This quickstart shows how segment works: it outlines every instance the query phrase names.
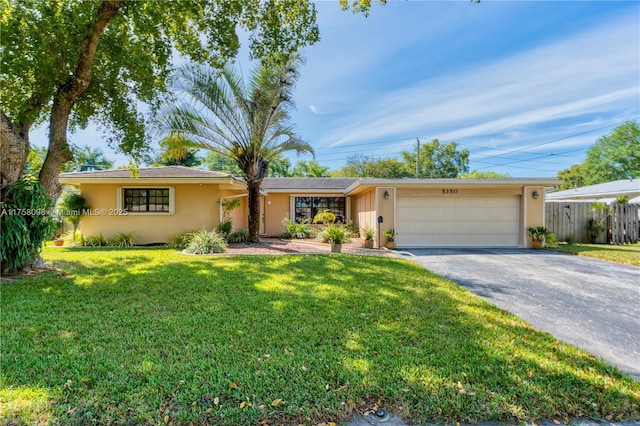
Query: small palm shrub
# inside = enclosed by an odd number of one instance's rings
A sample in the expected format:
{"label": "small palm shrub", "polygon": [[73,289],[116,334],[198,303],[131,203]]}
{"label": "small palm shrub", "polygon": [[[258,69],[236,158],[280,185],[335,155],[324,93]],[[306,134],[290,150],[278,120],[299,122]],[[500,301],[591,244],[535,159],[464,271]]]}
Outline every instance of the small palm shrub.
{"label": "small palm shrub", "polygon": [[282,237],[286,239],[300,239],[311,238],[314,234],[313,230],[310,225],[309,221],[306,219],[298,223],[294,222],[287,218],[284,220],[285,231],[282,236]]}
{"label": "small palm shrub", "polygon": [[248,241],[249,237],[249,233],[248,229],[244,228],[243,229],[239,229],[231,233],[227,238],[227,242],[230,243],[243,243]]}
{"label": "small palm shrub", "polygon": [[130,232],[129,233],[121,232],[116,235],[107,241],[107,245],[113,247],[134,247],[134,234]]}
{"label": "small palm shrub", "polygon": [[191,241],[195,233],[199,231],[196,230],[187,230],[173,237],[167,244],[168,247],[176,249],[183,250],[187,248]]}
{"label": "small palm shrub", "polygon": [[205,254],[222,253],[226,251],[227,245],[223,237],[215,232],[210,232],[205,230],[201,230],[194,233],[190,242],[185,251],[190,254]]}

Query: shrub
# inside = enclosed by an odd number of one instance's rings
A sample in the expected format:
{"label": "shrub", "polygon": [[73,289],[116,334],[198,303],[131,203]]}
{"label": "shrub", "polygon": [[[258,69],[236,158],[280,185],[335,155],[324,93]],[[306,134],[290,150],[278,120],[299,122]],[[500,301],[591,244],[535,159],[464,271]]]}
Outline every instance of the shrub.
{"label": "shrub", "polygon": [[226,219],[221,222],[217,227],[216,232],[222,236],[226,239],[228,238],[228,237],[231,233],[233,228],[233,224],[231,219]]}
{"label": "shrub", "polygon": [[594,218],[588,218],[587,225],[587,237],[588,243],[595,244],[599,234],[605,229],[604,224],[600,221]]}
{"label": "shrub", "polygon": [[551,232],[547,232],[545,236],[545,246],[549,248],[555,248],[559,246],[559,242],[555,234]]}
{"label": "shrub", "polygon": [[249,238],[249,233],[248,229],[244,228],[243,229],[239,229],[231,233],[227,238],[227,242],[230,243],[240,243],[247,242]]}
{"label": "shrub", "polygon": [[360,234],[359,227],[356,226],[352,221],[348,221],[344,226],[345,232],[347,232],[349,238],[359,238]]}
{"label": "shrub", "polygon": [[59,237],[64,241],[64,246],[69,247],[75,247],[82,246],[84,239],[81,231],[78,230],[74,231],[67,231]]}
{"label": "shrub", "polygon": [[109,239],[106,245],[114,247],[133,247],[134,243],[134,234],[130,232],[129,233],[121,232],[115,236]]}
{"label": "shrub", "polygon": [[106,246],[107,242],[104,237],[102,233],[98,234],[100,235],[84,237],[82,240],[82,243],[77,244],[87,247],[99,247]]}
{"label": "shrub", "polygon": [[284,225],[286,230],[281,237],[289,239],[291,238],[298,239],[303,239],[312,237],[314,233],[310,225],[308,220],[306,219],[299,223],[293,222],[287,218],[285,218]]}
{"label": "shrub", "polygon": [[190,242],[185,251],[190,254],[205,254],[222,253],[226,251],[227,247],[224,238],[215,232],[210,232],[205,230],[201,230],[194,233]]}
{"label": "shrub", "polygon": [[344,228],[338,225],[331,224],[318,234],[318,238],[325,243],[342,244],[349,239],[346,232]]}
{"label": "shrub", "polygon": [[325,211],[318,212],[315,216],[313,220],[314,224],[318,223],[327,224],[331,224],[335,222],[336,218],[335,214],[328,210],[323,210]]}
{"label": "shrub", "polygon": [[50,213],[51,203],[47,196],[46,192],[35,176],[31,175],[26,175],[2,189],[0,200],[0,247],[2,247],[0,261],[0,270],[7,273],[16,271],[38,258],[44,241],[53,236],[56,229],[56,221]]}
{"label": "shrub", "polygon": [[187,230],[173,237],[167,244],[168,247],[181,250],[186,249],[190,243],[195,233],[199,231],[195,230]]}

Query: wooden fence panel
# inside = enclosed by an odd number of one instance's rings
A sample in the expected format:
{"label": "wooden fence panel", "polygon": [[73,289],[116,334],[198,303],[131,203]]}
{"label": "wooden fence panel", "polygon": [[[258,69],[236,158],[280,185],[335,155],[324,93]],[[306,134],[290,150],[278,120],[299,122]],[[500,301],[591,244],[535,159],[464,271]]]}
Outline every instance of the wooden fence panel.
{"label": "wooden fence panel", "polygon": [[594,218],[605,223],[605,230],[598,235],[595,243],[610,244],[634,243],[640,241],[640,221],[638,216],[640,209],[640,205],[616,204],[611,205],[611,215],[608,216],[606,210],[593,210],[591,202],[545,202],[545,226],[556,235],[559,241],[582,243],[588,242],[587,224],[590,218]]}
{"label": "wooden fence panel", "polygon": [[611,244],[637,243],[639,241],[640,223],[638,216],[639,208],[640,206],[627,204],[614,204],[612,207],[611,234]]}

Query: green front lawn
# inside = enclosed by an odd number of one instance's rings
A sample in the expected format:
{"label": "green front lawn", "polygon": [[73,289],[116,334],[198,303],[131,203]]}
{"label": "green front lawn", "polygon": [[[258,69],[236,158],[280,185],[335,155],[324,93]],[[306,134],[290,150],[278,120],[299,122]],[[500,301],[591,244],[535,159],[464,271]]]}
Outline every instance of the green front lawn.
{"label": "green front lawn", "polygon": [[640,384],[588,354],[559,341],[451,283],[410,262],[377,257],[338,255],[242,256],[189,257],[168,249],[45,249],[44,257],[65,272],[44,274],[2,283],[1,305],[0,418],[26,424],[50,423],[59,424],[204,424],[309,423],[340,420],[377,401],[402,416],[421,422],[523,421],[550,417],[563,422],[572,418],[640,419]]}
{"label": "green front lawn", "polygon": [[636,266],[640,266],[640,244],[617,245],[595,244],[568,244],[560,243],[558,247],[549,249],[555,251],[589,257],[612,262]]}

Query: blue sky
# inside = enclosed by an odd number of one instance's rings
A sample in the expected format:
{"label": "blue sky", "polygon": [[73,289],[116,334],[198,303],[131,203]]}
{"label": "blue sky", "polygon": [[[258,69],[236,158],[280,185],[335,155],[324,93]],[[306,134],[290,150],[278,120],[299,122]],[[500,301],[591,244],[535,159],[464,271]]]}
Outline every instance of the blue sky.
{"label": "blue sky", "polygon": [[[316,149],[316,161],[337,170],[352,154],[364,154],[382,158],[397,157],[401,151],[413,149],[417,138],[426,143],[436,137],[442,142],[455,141],[470,151],[470,169],[503,172],[515,177],[553,177],[559,171],[583,160],[589,146],[622,122],[640,118],[640,3],[604,1],[537,2],[484,0],[479,4],[467,2],[391,2],[383,7],[374,6],[369,17],[341,11],[337,2],[317,2],[321,42],[304,50],[306,60],[297,87],[294,120],[300,134]],[[72,144],[102,145],[99,134],[91,129],[70,136]],[[237,59],[247,76],[250,65],[243,49]],[[33,133],[32,140],[36,145],[45,145],[45,130]],[[108,156],[124,164],[127,159],[105,148]]]}

